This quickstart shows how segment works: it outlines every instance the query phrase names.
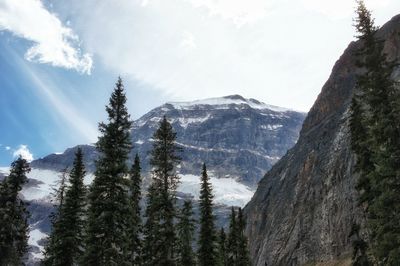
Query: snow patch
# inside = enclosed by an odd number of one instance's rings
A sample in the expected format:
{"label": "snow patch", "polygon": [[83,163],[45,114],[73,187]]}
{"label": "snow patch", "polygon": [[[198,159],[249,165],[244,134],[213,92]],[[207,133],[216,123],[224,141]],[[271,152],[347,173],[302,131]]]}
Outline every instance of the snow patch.
{"label": "snow patch", "polygon": [[[249,202],[252,197],[254,193],[250,188],[242,184],[231,178],[217,178],[213,176],[209,175],[213,190],[214,198],[214,202],[218,204],[224,204],[230,206],[236,206],[243,207]],[[200,187],[200,177],[198,176],[188,174],[186,175],[180,175],[181,179],[178,187],[178,191],[189,194],[193,195],[195,199],[199,199]]]}
{"label": "snow patch", "polygon": [[206,114],[208,115],[204,117],[193,118],[189,118],[181,117],[177,119],[179,123],[183,128],[187,128],[189,124],[199,124],[204,122],[208,120],[211,116],[210,114]]}
{"label": "snow patch", "polygon": [[36,259],[42,259],[43,257],[44,247],[38,243],[41,240],[49,236],[38,229],[34,229],[30,231],[29,236],[28,243],[30,246],[34,246],[38,248],[39,248],[40,252],[31,252],[32,256]]}
{"label": "snow patch", "polygon": [[145,142],[143,140],[139,140],[134,143],[140,145],[141,145]]}
{"label": "snow patch", "polygon": [[293,111],[289,109],[276,106],[266,104],[262,102],[257,101],[253,99],[246,99],[239,96],[235,97],[229,96],[225,96],[227,97],[211,98],[206,99],[187,102],[169,102],[175,109],[190,110],[194,107],[200,105],[210,105],[215,106],[216,109],[228,109],[230,105],[240,105],[244,104],[254,109],[259,109],[263,110],[266,109],[277,112],[284,112]]}
{"label": "snow patch", "polygon": [[[50,202],[52,198],[52,193],[54,192],[54,188],[58,188],[59,184],[58,184],[61,178],[61,173],[56,171],[49,170],[37,169],[33,168],[27,175],[29,179],[36,181],[36,184],[32,185],[29,184],[25,185],[21,192],[24,199],[29,201],[34,200],[45,201]],[[91,183],[93,179],[93,174],[89,174],[85,176],[84,183],[87,185]]]}

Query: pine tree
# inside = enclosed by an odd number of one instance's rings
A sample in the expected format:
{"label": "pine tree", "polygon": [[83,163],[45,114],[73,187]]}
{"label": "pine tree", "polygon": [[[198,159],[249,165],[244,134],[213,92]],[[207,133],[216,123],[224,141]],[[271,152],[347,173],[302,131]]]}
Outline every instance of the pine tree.
{"label": "pine tree", "polygon": [[245,221],[242,210],[243,209],[239,208],[238,213],[238,222],[237,227],[238,233],[238,247],[237,245],[238,251],[238,258],[237,265],[242,266],[247,266],[251,265],[249,252],[248,247],[248,241],[246,236],[245,235]]}
{"label": "pine tree", "polygon": [[231,212],[229,229],[228,240],[227,251],[228,249],[228,265],[230,265],[234,266],[238,265],[238,256],[239,258],[238,249],[239,240],[238,229],[238,224],[236,218],[236,213],[234,207],[232,207]]}
{"label": "pine tree", "polygon": [[193,214],[192,203],[190,200],[185,201],[180,214],[177,226],[178,236],[178,265],[185,266],[191,266],[195,265],[195,255],[192,246],[194,238],[195,222],[193,218]]}
{"label": "pine tree", "polygon": [[60,266],[65,265],[77,265],[79,259],[82,255],[83,245],[82,247],[83,240],[84,222],[86,195],[86,189],[83,182],[85,174],[85,168],[83,162],[83,154],[80,148],[78,148],[75,157],[69,180],[70,185],[65,190],[65,197],[64,194],[64,188],[65,181],[62,182],[62,186],[61,199],[58,212],[57,217],[53,224],[53,228],[45,255],[44,265]]}
{"label": "pine tree", "polygon": [[228,266],[228,259],[227,242],[226,235],[224,229],[225,228],[221,228],[219,235],[218,241],[219,257],[219,265],[224,266]]}
{"label": "pine tree", "polygon": [[162,255],[157,247],[161,246],[161,240],[159,237],[161,233],[161,219],[159,210],[160,200],[160,196],[156,187],[154,183],[149,186],[147,193],[146,206],[145,214],[146,220],[144,226],[144,230],[143,253],[142,252],[144,264],[149,266],[156,265],[160,265],[159,262]]}
{"label": "pine tree", "polygon": [[52,231],[47,240],[45,247],[44,257],[42,261],[42,266],[47,266],[56,265],[55,261],[58,255],[59,251],[56,246],[59,243],[61,229],[59,220],[60,218],[61,209],[63,209],[66,188],[68,169],[66,168],[61,171],[60,180],[57,181],[56,188],[53,187],[53,191],[51,194],[53,197],[52,201],[54,210],[52,212],[49,217],[50,218]]}
{"label": "pine tree", "polygon": [[395,82],[391,78],[394,66],[393,62],[389,62],[383,52],[383,41],[376,38],[376,32],[378,28],[374,26],[374,22],[364,3],[360,0],[357,9],[356,27],[362,47],[357,54],[359,58],[359,65],[364,71],[357,79],[357,84],[352,106],[352,117],[350,123],[352,138],[352,146],[358,158],[358,169],[361,175],[357,187],[361,194],[360,200],[364,207],[367,214],[367,222],[369,235],[371,242],[370,249],[378,264],[393,265],[400,265],[400,191],[399,187],[400,181],[400,112],[398,104],[399,92]]}
{"label": "pine tree", "polygon": [[198,251],[198,257],[199,265],[202,266],[215,265],[218,260],[216,242],[217,241],[216,236],[215,224],[214,223],[215,218],[213,214],[213,199],[212,188],[207,172],[206,166],[207,165],[203,164],[199,202],[200,206],[200,230],[199,234]]}
{"label": "pine tree", "polygon": [[131,149],[130,129],[132,124],[126,105],[126,98],[121,78],[119,78],[106,109],[108,116],[108,123],[99,123],[99,130],[101,134],[96,145],[99,156],[96,162],[96,166],[95,177],[90,189],[86,239],[85,243],[86,248],[82,263],[85,265],[108,265],[123,265],[127,264],[129,241],[128,233],[130,210],[129,206],[128,187],[128,182],[126,178],[129,173],[127,162],[128,156]]}
{"label": "pine tree", "polygon": [[368,246],[368,245],[365,240],[363,240],[360,234],[360,226],[357,224],[353,224],[352,227],[349,237],[353,238],[352,244],[353,246],[353,253],[352,258],[353,266],[367,266],[372,265],[369,260],[367,252]]}
{"label": "pine tree", "polygon": [[160,122],[159,127],[153,135],[153,146],[150,163],[152,167],[152,182],[149,188],[148,195],[146,214],[147,219],[145,225],[145,263],[148,265],[175,265],[176,261],[176,231],[174,221],[176,214],[176,190],[179,180],[179,178],[175,171],[176,166],[180,161],[178,154],[181,150],[176,144],[176,134],[165,116]]}
{"label": "pine tree", "polygon": [[136,154],[132,167],[130,171],[130,203],[131,213],[129,231],[129,239],[130,247],[129,245],[130,259],[132,265],[142,265],[142,249],[141,236],[142,232],[141,209],[140,205],[141,195],[141,187],[142,181],[141,172],[140,159],[138,154]]}
{"label": "pine tree", "polygon": [[24,202],[19,198],[18,193],[21,191],[22,187],[28,180],[26,175],[30,170],[28,162],[20,156],[17,160],[12,163],[10,173],[0,184],[0,261],[0,265],[22,265],[27,250],[28,230],[28,224],[27,219],[29,215]]}

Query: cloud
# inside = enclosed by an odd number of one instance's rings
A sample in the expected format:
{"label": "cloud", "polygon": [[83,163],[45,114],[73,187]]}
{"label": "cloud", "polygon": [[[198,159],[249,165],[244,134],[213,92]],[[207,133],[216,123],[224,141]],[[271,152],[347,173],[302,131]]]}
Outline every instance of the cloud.
{"label": "cloud", "polygon": [[[310,14],[309,6],[314,5],[317,10],[336,8],[333,0],[319,1],[330,5],[325,6],[314,0],[248,0],[148,0],[120,0],[117,5],[113,0],[98,1],[94,0],[72,0],[61,3],[59,11],[66,12],[89,51],[94,54],[107,69],[136,81],[148,89],[161,92],[164,98],[172,100],[190,100],[238,93],[246,97],[256,98],[267,103],[307,111],[311,107],[323,84],[329,76],[333,65],[350,41],[354,40],[354,31],[352,24],[353,0],[340,0],[341,6],[340,10],[349,9],[349,17],[344,20],[334,21],[327,15]],[[400,1],[391,0],[392,6],[386,8],[391,13],[400,7]],[[385,20],[389,19],[391,15],[385,15]],[[349,7],[346,1],[351,2]]]}
{"label": "cloud", "polygon": [[13,157],[16,158],[20,156],[24,159],[28,161],[29,162],[33,161],[33,155],[29,150],[27,145],[20,144],[22,145],[19,145],[18,149],[13,152]]}
{"label": "cloud", "polygon": [[49,12],[44,6],[40,0],[3,0],[0,4],[0,30],[6,30],[11,32],[17,36],[33,42],[33,46],[29,48],[25,54],[25,58],[30,61],[41,63],[47,63],[57,67],[62,67],[68,69],[74,69],[82,73],[90,74],[92,66],[92,57],[87,53],[81,53],[78,36],[73,32],[71,28],[65,27],[56,15]]}
{"label": "cloud", "polygon": [[[341,19],[353,16],[356,4],[356,0],[323,0],[325,1],[317,0],[301,0],[305,7],[313,11],[320,13],[329,17],[332,19]],[[393,0],[365,0],[366,5],[369,9],[373,9],[385,7]]]}
{"label": "cloud", "polygon": [[6,146],[5,149],[7,151],[9,151],[11,148],[12,147]]}
{"label": "cloud", "polygon": [[225,19],[233,21],[237,26],[241,26],[245,24],[257,22],[256,21],[263,18],[267,13],[274,5],[276,1],[272,0],[264,1],[266,0],[249,0],[245,1],[241,0],[186,0],[196,7],[202,7],[207,8],[211,15],[219,16]]}

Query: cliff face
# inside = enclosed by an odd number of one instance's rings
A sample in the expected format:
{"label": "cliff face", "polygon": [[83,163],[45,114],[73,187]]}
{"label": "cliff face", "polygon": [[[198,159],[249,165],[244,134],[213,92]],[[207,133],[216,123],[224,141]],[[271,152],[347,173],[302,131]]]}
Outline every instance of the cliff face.
{"label": "cliff face", "polygon": [[[185,150],[182,154],[182,162],[179,169],[181,174],[198,174],[203,162],[206,162],[209,170],[214,176],[234,179],[254,188],[266,171],[286,153],[297,141],[300,129],[306,114],[283,108],[265,104],[254,99],[246,99],[238,95],[232,95],[225,97],[186,102],[167,103],[152,110],[134,122],[132,130],[132,140],[134,147],[132,158],[137,151],[141,157],[143,173],[150,171],[149,158],[149,152],[152,148],[152,136],[164,115],[168,118],[177,134],[177,143]],[[62,154],[53,154],[32,162],[32,167],[41,169],[60,170],[72,164],[76,147],[67,150]],[[82,145],[85,160],[85,164],[89,171],[94,171],[94,164],[97,154],[94,146]]]}
{"label": "cliff face", "polygon": [[[357,176],[353,174],[355,158],[350,149],[349,116],[349,108],[358,70],[355,64],[354,51],[359,47],[360,43],[351,43],[334,67],[332,73],[306,118],[297,143],[265,176],[260,182],[257,191],[244,210],[247,216],[247,233],[249,237],[250,250],[254,265],[302,265],[307,263],[334,260],[350,254],[352,250],[349,235],[353,222],[363,222],[363,214],[357,206],[357,194],[355,187]],[[400,58],[400,14],[380,29],[379,36],[385,40],[385,50],[391,60]],[[394,74],[397,77],[400,71],[396,70]]]}

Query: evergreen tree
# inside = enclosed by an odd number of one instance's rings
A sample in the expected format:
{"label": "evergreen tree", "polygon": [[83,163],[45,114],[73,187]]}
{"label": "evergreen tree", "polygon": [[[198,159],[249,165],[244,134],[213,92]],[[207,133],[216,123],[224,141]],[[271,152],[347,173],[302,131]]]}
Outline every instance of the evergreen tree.
{"label": "evergreen tree", "polygon": [[372,265],[369,260],[367,252],[368,245],[367,245],[366,241],[363,240],[360,234],[360,226],[357,224],[353,224],[352,227],[349,237],[353,238],[352,244],[353,246],[353,250],[352,261],[354,266],[367,266]]}
{"label": "evergreen tree", "polygon": [[185,266],[195,266],[195,255],[192,246],[194,238],[195,222],[193,218],[193,214],[192,203],[190,200],[185,201],[180,214],[177,226],[178,236],[178,252],[179,256],[178,265]]}
{"label": "evergreen tree", "polygon": [[142,181],[141,172],[140,159],[138,154],[136,154],[130,173],[130,202],[131,212],[129,232],[129,239],[130,245],[129,249],[130,255],[130,260],[133,265],[141,265],[142,261],[141,242],[142,227],[140,202],[141,198],[141,187]]}
{"label": "evergreen tree", "polygon": [[388,61],[383,51],[383,41],[376,37],[376,28],[369,12],[361,0],[358,3],[356,23],[356,27],[362,46],[358,53],[359,65],[364,71],[357,79],[357,84],[352,106],[352,117],[350,122],[352,137],[352,146],[358,158],[358,169],[361,175],[357,188],[361,194],[360,200],[366,210],[368,230],[371,242],[370,249],[378,264],[393,265],[400,265],[400,191],[399,187],[400,181],[400,128],[399,91],[391,77],[395,65]]}
{"label": "evergreen tree", "polygon": [[0,261],[0,265],[22,265],[27,250],[28,230],[28,226],[27,219],[29,215],[24,202],[19,198],[18,194],[21,190],[23,185],[27,182],[27,178],[26,174],[31,170],[27,161],[20,156],[17,160],[12,163],[10,173],[0,184]]}
{"label": "evergreen tree", "polygon": [[131,149],[130,129],[132,124],[126,105],[126,98],[121,78],[119,78],[106,109],[108,116],[108,123],[99,123],[99,130],[101,134],[96,145],[99,156],[96,162],[96,166],[95,177],[90,189],[86,238],[85,244],[86,248],[82,264],[99,266],[104,265],[123,265],[127,264],[129,243],[128,230],[130,222],[130,212],[128,192],[128,180],[124,178],[130,173],[127,164],[128,155]]}
{"label": "evergreen tree", "polygon": [[180,161],[178,154],[181,150],[176,144],[176,134],[165,116],[160,122],[159,127],[153,135],[153,146],[150,163],[152,167],[152,183],[149,188],[148,195],[146,214],[147,219],[145,225],[145,263],[148,265],[175,265],[176,261],[176,233],[174,221],[176,214],[176,190],[179,180],[179,178],[175,171],[176,166]]}
{"label": "evergreen tree", "polygon": [[243,209],[239,208],[238,213],[238,222],[237,226],[238,234],[238,247],[237,245],[238,250],[237,255],[238,253],[238,258],[237,265],[242,266],[247,266],[251,265],[249,252],[248,247],[248,243],[247,238],[245,235],[245,222],[242,210]]}
{"label": "evergreen tree", "polygon": [[159,204],[160,196],[156,187],[154,183],[149,186],[147,193],[146,206],[145,214],[146,220],[144,226],[144,230],[143,253],[142,252],[144,264],[150,266],[155,265],[159,265],[160,258],[162,255],[158,248],[161,244],[161,239],[158,237],[161,233],[160,229],[161,225],[161,219],[159,211]]}
{"label": "evergreen tree", "polygon": [[215,265],[218,260],[216,242],[216,234],[214,222],[215,218],[213,214],[213,199],[212,188],[207,172],[205,163],[203,166],[201,180],[201,184],[199,201],[200,207],[200,227],[198,249],[198,260],[200,266],[204,266]]}
{"label": "evergreen tree", "polygon": [[238,256],[239,258],[238,249],[239,241],[238,228],[238,224],[236,218],[236,213],[234,208],[232,206],[231,212],[229,229],[228,242],[227,248],[228,252],[228,265],[236,266],[238,262]]}
{"label": "evergreen tree", "polygon": [[47,239],[47,242],[45,246],[44,258],[42,261],[42,265],[46,266],[50,266],[56,264],[55,261],[58,255],[56,245],[59,241],[61,231],[59,219],[61,210],[63,208],[66,188],[67,177],[68,169],[66,168],[61,171],[60,179],[57,183],[55,189],[53,186],[53,191],[51,194],[53,197],[52,201],[54,209],[49,217],[51,222],[51,226],[52,230],[51,233]]}
{"label": "evergreen tree", "polygon": [[[85,168],[83,162],[83,154],[80,148],[78,148],[75,157],[69,180],[70,185],[65,190],[65,197],[64,192],[65,181],[62,181],[60,203],[58,213],[56,219],[53,224],[53,228],[45,254],[44,265],[60,266],[65,265],[77,265],[78,262],[83,253],[82,251],[84,247],[82,246],[83,240],[84,222],[86,195],[86,189],[83,182],[85,174]],[[63,175],[63,180],[65,179],[65,175]]]}
{"label": "evergreen tree", "polygon": [[224,266],[228,266],[228,260],[227,241],[225,232],[223,228],[221,228],[219,235],[218,241],[219,255],[219,265]]}

